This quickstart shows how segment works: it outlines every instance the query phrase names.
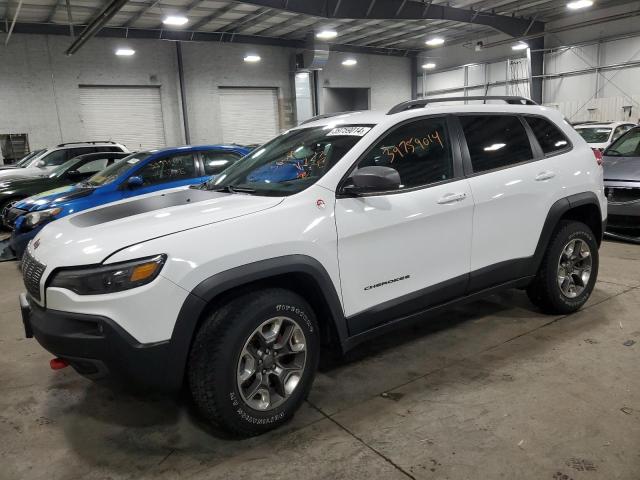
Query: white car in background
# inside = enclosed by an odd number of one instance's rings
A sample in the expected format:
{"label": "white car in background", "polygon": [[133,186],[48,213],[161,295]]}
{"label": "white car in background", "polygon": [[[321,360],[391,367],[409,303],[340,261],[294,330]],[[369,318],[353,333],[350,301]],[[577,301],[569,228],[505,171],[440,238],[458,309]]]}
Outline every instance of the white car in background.
{"label": "white car in background", "polygon": [[81,155],[99,152],[123,152],[128,153],[129,151],[125,146],[111,141],[92,141],[88,142],[81,142],[65,143],[33,152],[25,157],[15,165],[9,166],[10,165],[0,167],[0,180],[16,177],[39,177],[48,176],[53,169],[71,159]]}
{"label": "white car in background", "polygon": [[583,137],[590,147],[603,151],[618,138],[636,125],[629,122],[585,122],[574,126],[577,132]]}

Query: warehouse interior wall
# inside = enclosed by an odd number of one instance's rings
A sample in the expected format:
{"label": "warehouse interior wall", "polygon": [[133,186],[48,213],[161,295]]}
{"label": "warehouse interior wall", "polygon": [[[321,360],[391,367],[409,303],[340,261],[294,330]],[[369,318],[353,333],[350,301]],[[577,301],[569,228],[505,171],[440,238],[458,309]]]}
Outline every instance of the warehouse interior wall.
{"label": "warehouse interior wall", "polygon": [[[177,145],[185,143],[175,42],[143,39],[94,38],[70,58],[63,53],[70,41],[66,36],[17,34],[12,36],[8,46],[0,48],[0,104],[4,113],[0,116],[0,134],[27,133],[31,149],[67,142],[92,140],[87,138],[80,110],[80,86],[160,86],[164,131],[167,145]],[[279,126],[282,131],[296,124],[296,108],[294,98],[294,50],[289,48],[241,44],[182,42],[186,112],[189,120],[191,144],[221,142],[219,87],[268,87],[278,89]],[[357,54],[358,64],[348,68],[341,64],[343,54],[332,52],[328,63],[319,76],[320,96],[324,86],[370,89],[372,109],[386,108],[410,98],[410,61],[406,58]],[[132,48],[137,52],[131,57],[115,57],[114,50],[124,46]],[[260,63],[247,63],[242,60],[247,53],[254,53],[263,57]]]}

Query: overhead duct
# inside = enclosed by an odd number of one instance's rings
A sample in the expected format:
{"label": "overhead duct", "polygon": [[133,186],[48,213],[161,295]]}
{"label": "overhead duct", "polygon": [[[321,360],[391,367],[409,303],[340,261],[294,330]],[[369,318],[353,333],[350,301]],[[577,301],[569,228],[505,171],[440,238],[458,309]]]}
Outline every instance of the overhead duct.
{"label": "overhead duct", "polygon": [[328,61],[329,57],[330,48],[327,42],[316,38],[314,34],[312,33],[307,36],[304,51],[298,55],[296,61],[298,69],[315,70],[320,70],[325,67]]}

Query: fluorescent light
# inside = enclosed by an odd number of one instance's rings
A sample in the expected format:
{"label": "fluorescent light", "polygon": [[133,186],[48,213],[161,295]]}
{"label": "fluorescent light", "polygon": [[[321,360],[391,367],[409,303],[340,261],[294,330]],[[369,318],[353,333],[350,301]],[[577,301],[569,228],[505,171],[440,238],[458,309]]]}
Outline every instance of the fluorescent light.
{"label": "fluorescent light", "polygon": [[436,67],[436,64],[431,62],[429,62],[422,65],[423,70],[424,69],[432,69]]}
{"label": "fluorescent light", "polygon": [[523,50],[528,48],[529,47],[527,43],[523,42],[520,42],[512,46],[512,50]]}
{"label": "fluorescent light", "polygon": [[261,57],[258,55],[253,54],[249,54],[244,57],[244,61],[253,63],[258,62],[261,60]]}
{"label": "fluorescent light", "polygon": [[431,46],[438,46],[444,44],[445,40],[442,38],[438,37],[434,37],[426,41],[426,45]]}
{"label": "fluorescent light", "polygon": [[163,24],[167,25],[180,26],[185,25],[188,21],[187,17],[179,15],[168,15],[170,16],[166,16],[163,20]]}
{"label": "fluorescent light", "polygon": [[135,50],[128,48],[120,48],[116,50],[115,54],[119,56],[131,56],[135,54]]}
{"label": "fluorescent light", "polygon": [[484,146],[484,151],[496,151],[506,146],[506,144],[502,143],[495,143],[489,146],[485,147]]}
{"label": "fluorescent light", "polygon": [[317,38],[326,40],[336,38],[337,36],[337,32],[333,30],[323,30],[319,32],[316,35]]}
{"label": "fluorescent light", "polygon": [[342,63],[342,65],[347,66],[352,66],[357,64],[357,60],[352,58],[347,58],[349,59],[345,59]]}
{"label": "fluorescent light", "polygon": [[590,7],[593,5],[593,1],[589,0],[576,0],[578,1],[574,1],[567,4],[567,8],[574,10]]}

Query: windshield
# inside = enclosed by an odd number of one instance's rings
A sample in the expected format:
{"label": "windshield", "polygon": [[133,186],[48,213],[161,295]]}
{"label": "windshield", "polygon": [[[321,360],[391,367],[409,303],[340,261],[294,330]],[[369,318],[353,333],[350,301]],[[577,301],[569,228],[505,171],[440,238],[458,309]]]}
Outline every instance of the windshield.
{"label": "windshield", "polygon": [[632,157],[640,157],[640,128],[633,128],[614,142],[610,147],[605,150],[604,155],[607,156]]}
{"label": "windshield", "polygon": [[346,125],[335,128],[331,125],[327,126],[292,130],[282,134],[225,170],[218,176],[208,181],[205,188],[212,190],[227,190],[231,192],[238,191],[245,193],[282,196],[295,194],[314,184],[325,174],[371,129],[371,125]]}
{"label": "windshield", "polygon": [[105,185],[117,179],[125,172],[134,166],[139,162],[149,157],[153,152],[139,152],[128,156],[95,174],[86,180],[83,184],[95,187]]}
{"label": "windshield", "polygon": [[607,142],[611,133],[612,129],[610,128],[595,127],[593,128],[578,128],[577,131],[588,143],[603,143]]}
{"label": "windshield", "polygon": [[40,149],[42,150],[37,150],[28,154],[21,159],[16,163],[16,166],[21,167],[25,167],[29,164],[31,159],[39,155],[45,151],[44,149]]}

